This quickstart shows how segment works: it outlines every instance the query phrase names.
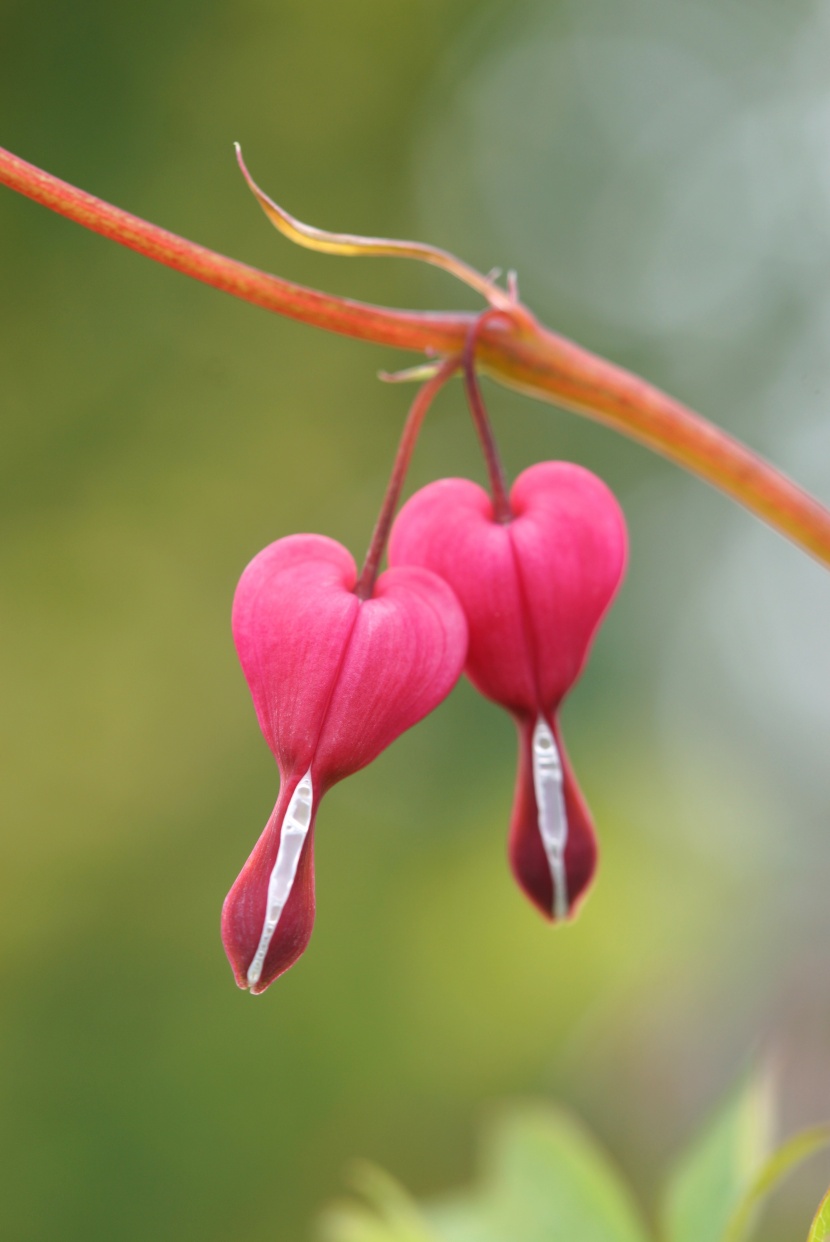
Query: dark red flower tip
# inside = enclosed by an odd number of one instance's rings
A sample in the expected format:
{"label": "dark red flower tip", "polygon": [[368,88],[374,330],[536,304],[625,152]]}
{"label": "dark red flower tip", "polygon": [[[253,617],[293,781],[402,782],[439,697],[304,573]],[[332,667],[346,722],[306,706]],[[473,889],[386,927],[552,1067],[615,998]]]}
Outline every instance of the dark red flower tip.
{"label": "dark red flower tip", "polygon": [[592,882],[597,862],[597,841],[589,811],[576,781],[561,739],[557,721],[541,718],[517,720],[519,739],[519,755],[515,793],[508,840],[508,856],[513,874],[522,890],[542,914],[550,920],[563,920],[575,915]]}
{"label": "dark red flower tip", "polygon": [[[313,839],[316,810],[310,782],[296,779],[282,784],[277,803],[266,827],[224,902],[222,913],[222,937],[238,986],[259,995],[303,954],[312,934],[315,910]],[[282,847],[281,867],[277,867],[277,858]]]}

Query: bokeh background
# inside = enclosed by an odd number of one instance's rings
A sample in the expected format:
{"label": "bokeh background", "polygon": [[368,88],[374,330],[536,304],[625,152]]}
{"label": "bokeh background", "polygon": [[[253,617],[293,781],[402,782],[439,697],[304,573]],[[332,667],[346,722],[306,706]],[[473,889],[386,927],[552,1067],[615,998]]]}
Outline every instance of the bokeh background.
{"label": "bokeh background", "polygon": [[[781,1073],[782,1128],[830,1116],[830,576],[732,504],[609,430],[487,386],[508,469],[563,455],[597,470],[619,493],[631,527],[631,573],[564,717],[568,741],[605,847],[597,887],[575,926],[552,933],[517,894],[502,857],[515,763],[511,721],[462,684],[433,716],[327,798],[318,823],[318,925],[303,961],[259,1001],[235,989],[219,941],[219,905],[272,808],[278,782],[229,639],[229,606],[240,569],[268,541],[295,530],[323,531],[363,554],[410,392],[379,385],[376,372],[411,360],[278,319],[155,266],[3,190],[0,194],[0,582],[3,788],[0,851],[0,1236],[17,1242],[307,1239],[353,1156],[379,1160],[420,1194],[437,1193],[471,1175],[477,1129],[497,1100],[534,1095],[566,1102],[600,1135],[653,1209],[664,1169],[754,1054],[773,1055]],[[397,306],[475,306],[446,276],[404,262],[339,260],[296,251],[269,228],[236,172],[231,142],[241,140],[255,177],[293,213],[327,228],[432,239],[482,268],[517,267],[525,299],[550,324],[660,384],[767,454],[830,503],[830,1],[820,0],[329,0],[1,0],[0,141],[65,178],[193,239],[305,283]],[[423,434],[410,482],[483,471],[458,387],[443,393]],[[763,1238],[801,1237],[830,1171],[819,1159],[775,1201]]]}

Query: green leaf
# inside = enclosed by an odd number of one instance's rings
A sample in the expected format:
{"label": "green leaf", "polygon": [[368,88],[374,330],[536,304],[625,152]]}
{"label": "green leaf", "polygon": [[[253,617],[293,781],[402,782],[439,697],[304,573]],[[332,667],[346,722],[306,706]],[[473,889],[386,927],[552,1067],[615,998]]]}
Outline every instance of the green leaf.
{"label": "green leaf", "polygon": [[435,1234],[431,1231],[415,1203],[398,1182],[385,1172],[367,1161],[353,1164],[350,1182],[370,1206],[347,1204],[335,1206],[324,1215],[321,1222],[321,1232],[324,1242],[439,1242]]}
{"label": "green leaf", "polygon": [[723,1242],[743,1242],[747,1236],[762,1202],[791,1169],[802,1162],[830,1141],[830,1128],[824,1126],[813,1128],[796,1135],[783,1144],[766,1161],[742,1200],[734,1212],[724,1233]]}
{"label": "green leaf", "polygon": [[603,1153],[577,1123],[555,1109],[538,1106],[521,1108],[506,1115],[493,1129],[486,1146],[484,1175],[478,1187],[424,1212],[441,1242],[646,1242],[647,1234],[629,1193]]}
{"label": "green leaf", "polygon": [[343,1204],[332,1207],[325,1212],[320,1222],[320,1235],[324,1242],[398,1242],[398,1236],[392,1227],[367,1208],[363,1208],[352,1204]]}
{"label": "green leaf", "polygon": [[664,1211],[666,1242],[722,1242],[727,1228],[759,1177],[770,1152],[772,1127],[771,1086],[767,1075],[755,1075],[723,1107],[714,1121],[685,1155],[669,1184]]}
{"label": "green leaf", "polygon": [[830,1236],[830,1189],[820,1204],[818,1211],[812,1223],[807,1242],[826,1242]]}

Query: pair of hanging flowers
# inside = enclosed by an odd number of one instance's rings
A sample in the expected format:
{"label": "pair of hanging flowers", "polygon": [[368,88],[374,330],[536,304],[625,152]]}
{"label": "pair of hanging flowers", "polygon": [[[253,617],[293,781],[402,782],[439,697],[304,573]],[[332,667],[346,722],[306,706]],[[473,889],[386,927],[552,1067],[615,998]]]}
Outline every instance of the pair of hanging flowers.
{"label": "pair of hanging flowers", "polygon": [[[269,545],[246,568],[235,594],[232,623],[235,642],[264,736],[277,761],[281,786],[274,811],[223,905],[223,942],[239,986],[260,994],[299,958],[308,944],[314,922],[314,830],[320,799],[333,784],[363,767],[444,699],[464,671],[478,691],[513,714],[519,732],[519,764],[508,842],[509,861],[518,884],[546,918],[559,921],[573,916],[593,877],[597,850],[592,821],[564,751],[558,720],[559,706],[584,667],[591,641],[621,582],[626,562],[626,532],[622,511],[608,488],[591,472],[566,462],[541,462],[521,474],[508,494],[475,374],[475,343],[480,321],[471,330],[463,356],[446,361],[421,391],[410,412],[365,566],[360,574],[346,548],[323,535],[290,535]],[[440,479],[417,492],[394,517],[405,473],[424,414],[437,390],[459,366],[464,370],[470,407],[485,450],[491,493],[467,479]],[[379,562],[388,545],[389,568],[378,576]]]}

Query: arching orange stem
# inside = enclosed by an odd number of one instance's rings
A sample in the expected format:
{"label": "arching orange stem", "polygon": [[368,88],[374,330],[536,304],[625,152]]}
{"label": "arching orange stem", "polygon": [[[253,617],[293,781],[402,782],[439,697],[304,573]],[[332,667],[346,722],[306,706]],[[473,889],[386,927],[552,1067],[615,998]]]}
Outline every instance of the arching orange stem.
{"label": "arching orange stem", "polygon": [[[527,309],[516,302],[508,316],[488,318],[477,337],[478,365],[500,383],[595,419],[643,443],[737,500],[830,567],[830,512],[780,472],[732,437],[645,381],[596,356],[541,325]],[[477,315],[394,310],[319,293],[263,272],[191,242],[95,198],[0,148],[0,182],[82,225],[177,270],[252,303],[321,328],[394,347],[446,357],[460,354]]]}

